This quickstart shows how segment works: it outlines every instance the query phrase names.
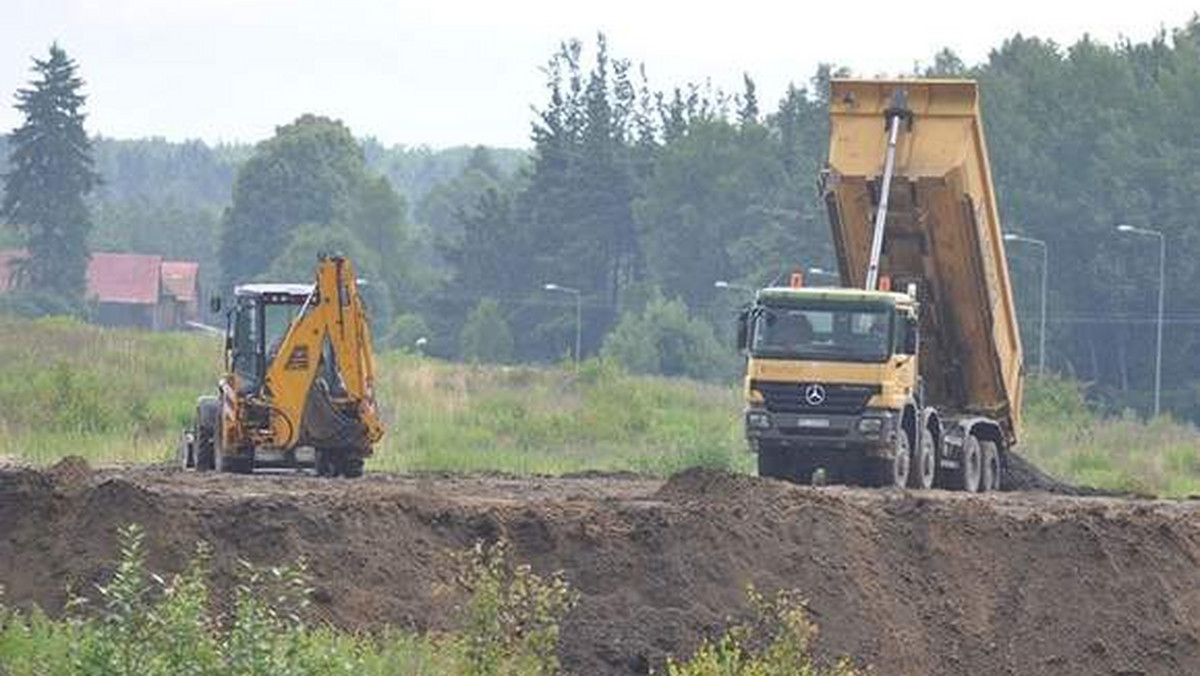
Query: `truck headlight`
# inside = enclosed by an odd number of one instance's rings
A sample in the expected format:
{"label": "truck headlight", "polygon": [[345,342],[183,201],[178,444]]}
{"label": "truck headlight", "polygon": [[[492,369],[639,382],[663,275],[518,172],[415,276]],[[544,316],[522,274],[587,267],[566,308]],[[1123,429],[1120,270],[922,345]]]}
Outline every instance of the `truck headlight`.
{"label": "truck headlight", "polygon": [[870,437],[877,437],[881,435],[884,425],[884,420],[881,418],[862,418],[858,424],[858,430],[863,436]]}
{"label": "truck headlight", "polygon": [[752,412],[747,415],[747,425],[750,427],[760,429],[767,429],[771,427],[771,423],[770,414],[763,412]]}

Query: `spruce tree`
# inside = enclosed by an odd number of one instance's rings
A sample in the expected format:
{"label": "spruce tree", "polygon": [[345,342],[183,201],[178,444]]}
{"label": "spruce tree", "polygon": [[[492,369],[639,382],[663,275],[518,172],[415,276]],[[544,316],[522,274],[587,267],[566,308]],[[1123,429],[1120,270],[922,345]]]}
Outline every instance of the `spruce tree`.
{"label": "spruce tree", "polygon": [[25,115],[24,123],[10,134],[9,172],[4,175],[4,192],[0,210],[0,218],[19,230],[30,257],[21,267],[17,282],[20,286],[55,295],[72,304],[81,305],[86,287],[86,272],[89,256],[87,245],[91,222],[85,197],[99,182],[99,175],[94,171],[91,144],[84,129],[85,115],[82,111],[86,98],[81,92],[83,81],[78,75],[76,64],[57,43],[51,45],[48,60],[33,58],[35,77],[28,88],[18,90],[16,108]]}

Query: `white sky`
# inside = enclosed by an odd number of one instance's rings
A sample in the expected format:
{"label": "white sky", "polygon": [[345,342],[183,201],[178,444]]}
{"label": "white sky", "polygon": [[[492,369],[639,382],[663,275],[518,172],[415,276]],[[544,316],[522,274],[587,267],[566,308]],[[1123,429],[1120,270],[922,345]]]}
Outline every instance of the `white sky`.
{"label": "white sky", "polygon": [[1005,38],[1019,32],[1070,44],[1086,32],[1106,43],[1124,37],[1143,42],[1161,29],[1183,26],[1199,7],[1172,0],[1117,2],[922,0],[676,2],[649,0],[420,0],[0,0],[0,130],[10,130],[21,121],[12,106],[14,92],[30,79],[31,55],[44,56],[50,41],[58,40],[79,63],[89,97],[89,131],[112,137],[257,141],[305,111],[341,118],[357,136],[374,136],[384,142],[438,147],[476,143],[527,147],[532,105],[544,101],[542,66],[563,38],[578,37],[590,46],[598,29],[607,33],[613,54],[646,64],[654,88],[707,79],[729,91],[741,91],[741,73],[749,71],[758,83],[763,109],[771,109],[789,81],[805,83],[822,60],[848,66],[859,75],[905,72],[947,45],[969,63],[980,61]]}

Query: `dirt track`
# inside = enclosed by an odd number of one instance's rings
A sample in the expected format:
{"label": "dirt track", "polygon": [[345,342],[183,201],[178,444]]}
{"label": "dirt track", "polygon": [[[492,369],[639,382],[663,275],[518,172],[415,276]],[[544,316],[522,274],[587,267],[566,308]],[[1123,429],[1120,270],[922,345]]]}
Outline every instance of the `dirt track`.
{"label": "dirt track", "polygon": [[448,554],[482,538],[509,537],[519,557],[543,571],[561,569],[584,597],[563,628],[564,666],[579,675],[646,673],[669,653],[684,654],[742,610],[744,585],[802,590],[822,631],[819,647],[827,655],[854,654],[885,674],[1200,674],[1200,504],[1013,493],[984,497],[940,492],[912,493],[835,488],[809,489],[751,477],[693,471],[663,482],[630,477],[535,479],[372,477],[356,482],[294,477],[227,477],[154,469],[93,471],[68,461],[46,472],[0,466],[0,577],[8,602],[58,608],[68,581],[85,584],[102,578],[115,555],[115,528],[130,521],[145,525],[155,568],[178,570],[201,539],[215,545],[218,584],[225,582],[237,556],[261,563],[283,563],[304,555],[311,563],[319,612],[339,625],[361,627],[390,623],[416,627],[445,626],[453,602],[439,590],[449,583]]}

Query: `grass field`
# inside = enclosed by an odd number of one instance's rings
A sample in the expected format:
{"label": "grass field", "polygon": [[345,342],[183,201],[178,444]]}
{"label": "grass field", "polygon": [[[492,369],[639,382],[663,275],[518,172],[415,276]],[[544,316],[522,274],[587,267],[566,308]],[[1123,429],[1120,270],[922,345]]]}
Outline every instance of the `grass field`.
{"label": "grass field", "polygon": [[[717,387],[684,381],[630,376],[592,361],[577,372],[570,368],[488,367],[445,363],[396,353],[380,355],[377,378],[387,435],[368,465],[373,470],[489,471],[552,474],[591,470],[625,470],[665,475],[695,464],[749,470],[752,458],[744,449],[737,424],[738,396],[733,386]],[[76,454],[94,463],[159,462],[171,459],[182,429],[191,421],[196,395],[213,391],[220,368],[221,340],[207,336],[110,330],[62,320],[24,321],[0,319],[0,454],[44,464]]]}
{"label": "grass field", "polygon": [[[665,475],[687,466],[703,465],[749,472],[754,463],[741,438],[738,389],[689,381],[633,376],[599,362],[586,362],[577,373],[571,368],[495,367],[454,364],[399,354],[383,354],[379,361],[379,391],[388,432],[369,469],[408,471],[495,471],[519,474],[556,474],[590,470],[638,472]],[[46,464],[66,455],[78,455],[94,463],[169,461],[182,430],[190,420],[196,395],[212,390],[220,367],[221,340],[206,336],[109,330],[63,320],[23,321],[0,318],[0,454]],[[1130,415],[1119,419],[1101,419],[1087,407],[1080,384],[1051,379],[1028,382],[1021,454],[1067,481],[1176,496],[1200,493],[1200,434],[1194,426],[1163,419],[1147,424]]]}

